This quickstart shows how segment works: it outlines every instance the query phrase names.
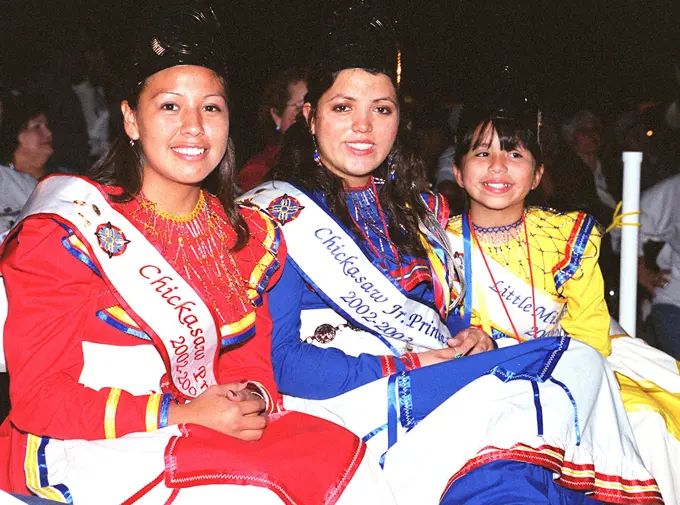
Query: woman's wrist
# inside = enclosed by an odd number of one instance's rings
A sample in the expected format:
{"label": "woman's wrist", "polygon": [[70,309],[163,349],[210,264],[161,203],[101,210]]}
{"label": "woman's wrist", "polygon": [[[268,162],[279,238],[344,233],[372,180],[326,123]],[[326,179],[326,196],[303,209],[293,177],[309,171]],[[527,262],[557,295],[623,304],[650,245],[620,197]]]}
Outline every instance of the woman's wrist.
{"label": "woman's wrist", "polygon": [[272,400],[268,392],[264,386],[258,382],[254,381],[247,381],[246,389],[256,396],[260,398],[264,401],[265,405],[264,412],[271,413]]}
{"label": "woman's wrist", "polygon": [[170,402],[167,413],[167,425],[175,425],[188,422],[186,418],[186,405],[179,404],[174,402]]}

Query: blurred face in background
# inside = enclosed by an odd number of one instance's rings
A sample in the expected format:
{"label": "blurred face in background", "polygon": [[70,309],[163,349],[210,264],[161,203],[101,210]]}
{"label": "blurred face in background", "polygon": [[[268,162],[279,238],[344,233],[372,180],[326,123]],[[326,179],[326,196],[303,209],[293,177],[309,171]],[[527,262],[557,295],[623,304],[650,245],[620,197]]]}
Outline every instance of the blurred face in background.
{"label": "blurred face in background", "polygon": [[307,92],[307,83],[303,80],[294,82],[288,84],[288,99],[281,112],[273,107],[270,111],[272,119],[277,126],[279,131],[283,135],[291,125],[295,123],[297,115],[300,111],[303,105],[305,96]]}
{"label": "blurred face in background", "polygon": [[591,119],[585,119],[579,123],[574,131],[572,142],[572,147],[577,154],[581,155],[590,156],[595,155],[599,152],[602,145],[601,136],[601,127],[598,121]]}
{"label": "blurred face in background", "polygon": [[25,128],[18,133],[18,146],[15,154],[27,155],[33,158],[44,158],[43,163],[47,161],[53,152],[52,143],[52,134],[48,127],[48,122],[44,113],[30,119],[27,123]]}

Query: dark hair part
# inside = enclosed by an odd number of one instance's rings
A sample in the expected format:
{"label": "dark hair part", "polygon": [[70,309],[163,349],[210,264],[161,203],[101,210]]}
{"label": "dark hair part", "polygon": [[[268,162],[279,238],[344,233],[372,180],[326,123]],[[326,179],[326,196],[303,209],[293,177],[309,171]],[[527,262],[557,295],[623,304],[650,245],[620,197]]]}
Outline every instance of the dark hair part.
{"label": "dark hair part", "polygon": [[285,112],[290,98],[289,90],[289,86],[301,82],[307,82],[309,71],[305,68],[294,67],[283,70],[277,73],[267,84],[262,93],[258,108],[258,120],[260,131],[263,141],[267,144],[276,142],[280,137],[280,133],[276,130],[276,125],[272,119],[271,114],[271,108],[275,109],[278,115],[282,116]]}
{"label": "dark hair part", "polygon": [[[465,155],[474,150],[486,139],[488,134],[497,133],[501,147],[504,151],[510,151],[520,147],[529,151],[534,158],[535,168],[540,166],[543,162],[542,149],[537,134],[537,124],[527,124],[527,121],[508,117],[496,117],[490,115],[480,118],[478,122],[471,121],[457,137],[455,156],[455,162],[459,169],[463,169],[462,162]],[[479,135],[475,135],[479,128]]]}
{"label": "dark hair part", "polygon": [[[122,194],[109,196],[113,201],[120,202],[130,201],[141,193],[143,178],[143,169],[146,159],[143,152],[143,144],[136,140],[132,146],[125,133],[121,133],[111,146],[106,154],[91,167],[87,174],[90,179],[102,185],[114,185],[122,188]],[[236,242],[233,249],[238,250],[245,246],[249,237],[249,229],[235,202],[235,183],[234,179],[235,161],[233,142],[229,139],[226,153],[216,168],[217,172],[217,196],[224,209],[226,215],[237,236]],[[127,99],[131,109],[137,110],[139,98],[148,81],[149,76],[137,86]],[[228,96],[228,84],[225,76],[218,76],[224,88],[225,95]]]}
{"label": "dark hair part", "polygon": [[[391,238],[400,253],[424,257],[425,251],[420,241],[419,224],[429,212],[420,194],[428,188],[425,174],[425,165],[422,159],[402,141],[405,131],[400,124],[400,130],[391,152],[396,178],[390,181],[386,160],[372,174],[386,180],[378,196],[379,201],[388,218],[388,230]],[[279,159],[271,172],[270,179],[285,181],[310,191],[321,191],[325,195],[327,204],[332,213],[360,240],[365,240],[350,217],[345,198],[343,179],[324,167],[318,166],[313,160],[315,141],[308,122],[301,113],[296,123],[289,128],[284,137],[284,142]],[[305,100],[311,104],[310,118],[316,114],[319,97],[332,86],[341,71],[329,72],[317,76],[309,85],[310,91]],[[374,69],[361,69],[373,74],[383,73]]]}
{"label": "dark hair part", "polygon": [[8,164],[13,161],[14,154],[19,145],[18,135],[27,128],[29,121],[47,112],[47,106],[38,96],[21,94],[16,96],[8,94],[3,97],[2,106],[2,122],[0,125],[0,162]]}

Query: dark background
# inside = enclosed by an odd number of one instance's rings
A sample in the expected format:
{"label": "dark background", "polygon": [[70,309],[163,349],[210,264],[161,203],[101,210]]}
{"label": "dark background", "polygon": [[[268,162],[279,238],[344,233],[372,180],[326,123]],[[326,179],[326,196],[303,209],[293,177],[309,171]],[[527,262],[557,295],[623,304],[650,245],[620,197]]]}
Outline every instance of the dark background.
{"label": "dark background", "polygon": [[[403,90],[418,104],[444,104],[473,99],[480,90],[494,87],[503,67],[508,66],[519,87],[532,91],[555,121],[581,108],[588,108],[608,122],[619,113],[645,101],[666,102],[680,97],[680,88],[672,66],[680,61],[680,0],[545,0],[421,0],[372,0],[372,5],[396,20],[403,51]],[[213,5],[228,34],[232,96],[232,132],[243,160],[258,147],[254,134],[255,105],[267,77],[286,66],[304,64],[319,38],[318,31],[334,10],[348,6],[344,0],[237,0],[213,0]],[[85,36],[98,40],[109,56],[114,76],[119,74],[127,52],[126,42],[140,18],[149,14],[150,0],[0,0],[0,83],[22,89],[34,73],[49,64],[55,50],[79,44]],[[6,381],[0,380],[0,398],[6,398]],[[6,406],[0,404],[0,418]],[[165,0],[161,7],[175,1]]]}
{"label": "dark background", "polygon": [[[479,89],[492,87],[502,68],[507,64],[522,86],[528,87],[558,116],[586,107],[606,119],[642,101],[667,101],[680,95],[672,64],[680,61],[680,3],[676,0],[509,1],[491,0],[373,0],[370,4],[395,20],[403,49],[403,88],[416,102],[445,103],[472,97]],[[213,0],[213,5],[228,34],[233,104],[233,132],[248,150],[256,101],[267,77],[283,67],[306,62],[318,36],[316,30],[333,11],[349,4],[345,1],[279,0]],[[0,0],[0,80],[21,87],[23,81],[48,61],[53,49],[79,43],[84,33],[98,40],[110,56],[114,70],[125,59],[127,36],[152,3],[141,0]]]}

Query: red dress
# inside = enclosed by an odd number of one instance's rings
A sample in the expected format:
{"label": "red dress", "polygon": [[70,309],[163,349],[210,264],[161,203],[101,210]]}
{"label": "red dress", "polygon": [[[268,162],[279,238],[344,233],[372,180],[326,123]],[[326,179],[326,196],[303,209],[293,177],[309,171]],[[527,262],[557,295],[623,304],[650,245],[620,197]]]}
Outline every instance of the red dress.
{"label": "red dress", "polygon": [[265,179],[270,170],[277,161],[280,148],[279,144],[269,144],[263,150],[252,157],[241,169],[238,174],[238,182],[242,191],[246,192],[261,184]]}
{"label": "red dress", "polygon": [[[166,382],[146,394],[132,394],[122,388],[102,387],[87,383],[92,367],[97,367],[97,375],[114,379],[136,374],[143,366],[118,366],[115,357],[119,351],[152,352],[154,343],[126,313],[103,279],[83,244],[71,228],[52,217],[28,217],[5,246],[0,262],[7,289],[9,311],[5,329],[5,351],[11,380],[10,395],[13,409],[1,429],[0,452],[9,451],[8,472],[0,472],[0,489],[27,494],[29,435],[60,440],[102,440],[163,428],[167,421],[167,403],[174,397]],[[275,283],[281,271],[278,258],[285,258],[285,246],[277,229],[267,217],[255,210],[243,209],[242,214],[250,229],[250,237],[245,247],[236,252],[228,252],[236,239],[218,199],[205,193],[189,219],[171,220],[156,212],[152,204],[136,201],[111,205],[136,226],[185,280],[189,282],[212,310],[220,329],[243,319],[245,314],[255,312],[254,324],[242,328],[241,335],[254,335],[243,343],[223,349],[218,358],[217,382],[221,384],[246,380],[257,383],[266,399],[269,413],[277,409],[278,397],[270,358],[272,321],[268,310],[266,289]],[[244,442],[195,425],[187,425],[185,436],[193,430],[195,435],[178,441],[191,451],[192,440],[209,439],[215,441],[213,449],[219,453],[222,446],[234,455]],[[184,460],[192,469],[205,463],[194,454]],[[85,366],[93,348],[98,350],[98,358]],[[275,434],[275,421],[264,432]],[[101,188],[106,193],[116,192],[111,188]],[[243,447],[249,455],[253,446]]]}

